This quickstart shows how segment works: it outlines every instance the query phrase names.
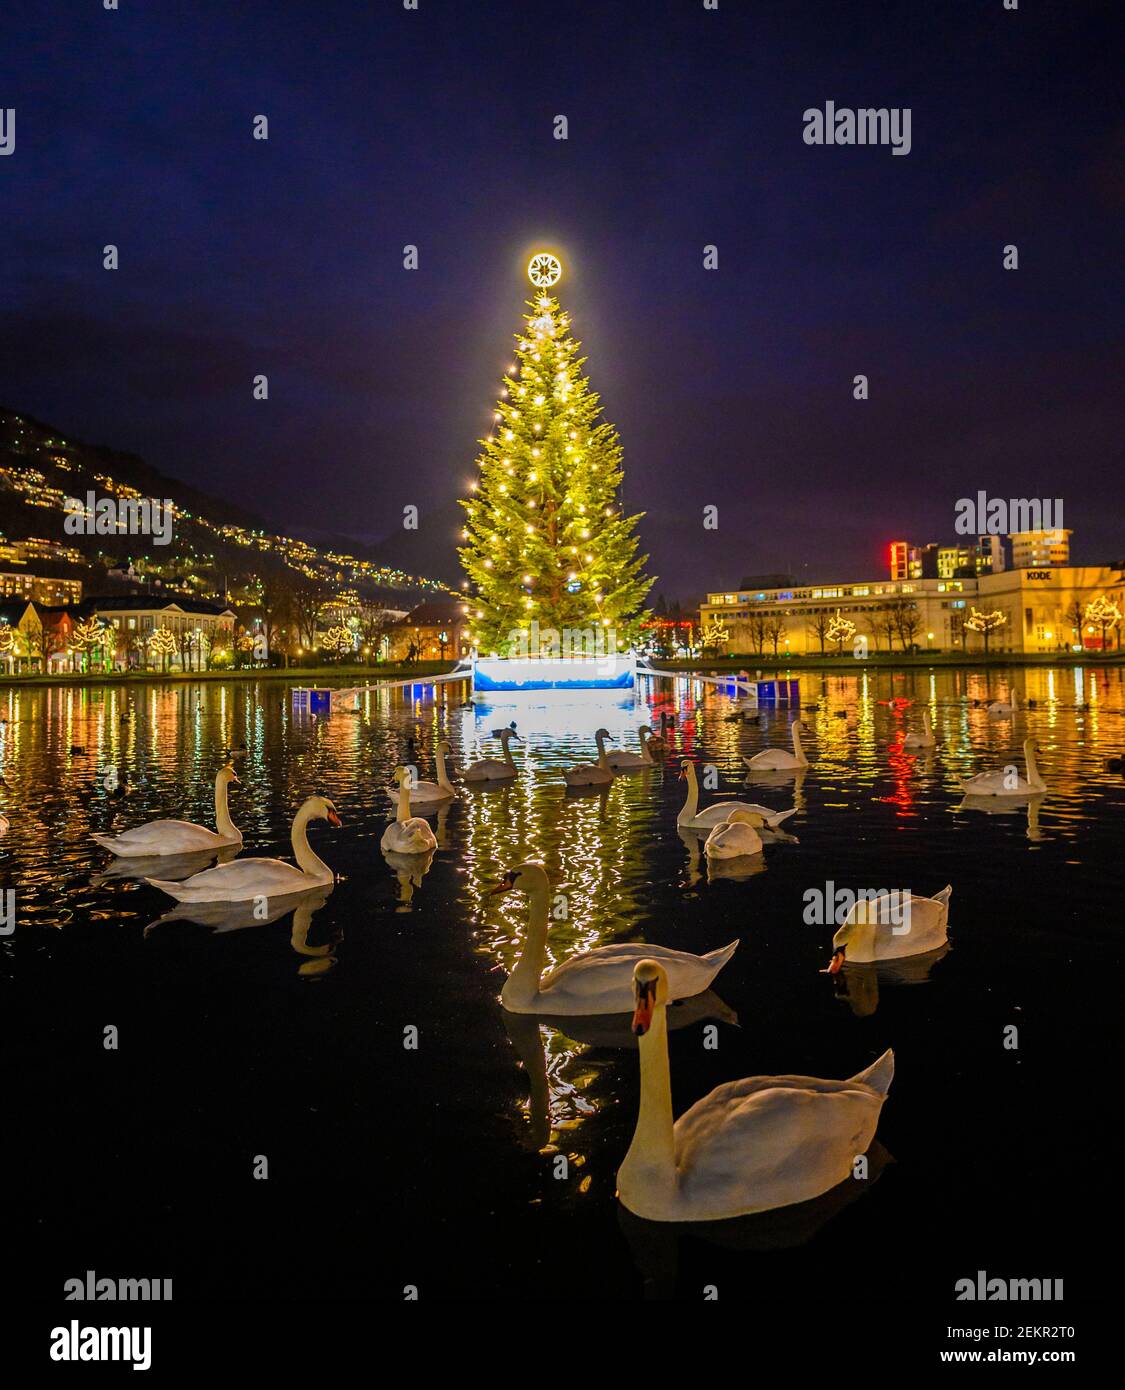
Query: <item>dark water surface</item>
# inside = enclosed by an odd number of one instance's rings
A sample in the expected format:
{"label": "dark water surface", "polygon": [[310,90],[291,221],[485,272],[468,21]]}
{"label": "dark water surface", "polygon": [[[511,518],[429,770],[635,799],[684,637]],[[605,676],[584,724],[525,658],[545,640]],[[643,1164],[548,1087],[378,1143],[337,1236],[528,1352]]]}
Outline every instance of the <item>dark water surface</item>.
{"label": "dark water surface", "polygon": [[[948,1317],[953,1281],[968,1275],[1065,1278],[1070,1298],[1100,1296],[1086,1250],[1113,1216],[1122,928],[1122,779],[1102,762],[1125,751],[1122,669],[801,676],[811,765],[805,776],[743,786],[742,755],[788,741],[788,713],[728,723],[731,701],[696,682],[659,682],[640,699],[547,697],[465,709],[460,686],[367,696],[360,711],[314,722],[294,716],[280,682],[0,689],[4,885],[15,889],[19,925],[2,949],[17,956],[31,1023],[20,1067],[31,1109],[18,1118],[25,1165],[9,1195],[36,1223],[31,1288],[54,1297],[78,1273],[174,1278],[176,1297],[399,1298],[410,1284],[426,1298],[699,1298],[710,1284],[725,1298],[774,1298],[829,1323],[857,1299],[909,1300]],[[552,931],[554,957],[620,938],[706,951],[738,937],[742,945],[716,983],[717,1050],[705,1049],[702,1018],[670,1035],[676,1113],[723,1081],[758,1072],[848,1077],[893,1045],[897,1074],[879,1128],[875,1181],[816,1210],[689,1232],[630,1220],[614,1202],[614,1174],[631,1138],[639,1092],[636,1050],[504,1016],[497,997],[527,921],[523,899],[485,897],[504,866],[539,857],[567,896],[569,918]],[[304,796],[319,791],[336,801],[343,828],[312,827],[312,846],[342,876],[331,894],[265,924],[242,910],[218,926],[161,917],[175,905],[151,886],[102,874],[112,860],[88,835],[169,814],[211,825],[212,777],[227,747],[246,745],[230,807],[249,854],[288,854],[288,824]],[[884,976],[849,966],[840,982],[823,975],[833,928],[804,924],[804,892],[826,884],[932,892],[952,883],[951,948],[938,962]],[[391,808],[383,789],[413,727],[423,776],[433,776],[434,739],[447,735],[457,763],[499,750],[489,731],[513,718],[523,736],[518,781],[496,790],[469,789],[434,823],[441,846],[418,885],[386,864],[378,844]],[[724,790],[780,808],[797,803],[790,840],[766,846],[765,870],[741,879],[709,877],[698,837],[677,834],[681,755],[718,766]],[[678,716],[667,766],[617,780],[605,794],[567,794],[559,768],[592,755],[594,730],[603,722],[627,747],[662,708]],[[959,809],[958,778],[1009,761],[1030,730],[1049,793],[998,815]],[[971,701],[1007,694],[1009,679],[1038,705],[1014,720],[993,721]],[[895,743],[928,704],[938,740],[931,754],[904,753]],[[130,772],[136,787],[117,798],[101,782],[109,768]],[[268,1158],[268,1182],[252,1178],[256,1155]],[[107,1025],[119,1029],[119,1049],[102,1047]]]}

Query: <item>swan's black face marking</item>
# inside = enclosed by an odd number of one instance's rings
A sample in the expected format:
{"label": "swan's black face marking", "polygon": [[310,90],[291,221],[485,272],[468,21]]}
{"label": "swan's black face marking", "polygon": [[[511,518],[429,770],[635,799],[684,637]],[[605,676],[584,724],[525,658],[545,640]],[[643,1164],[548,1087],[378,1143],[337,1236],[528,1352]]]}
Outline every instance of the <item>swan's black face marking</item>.
{"label": "swan's black face marking", "polygon": [[325,801],[326,818],[331,826],[340,827],[342,823],[332,803]]}
{"label": "swan's black face marking", "polygon": [[505,874],[500,884],[489,892],[489,896],[501,895],[513,890],[516,886],[516,881],[519,876],[516,870],[509,870]]}
{"label": "swan's black face marking", "polygon": [[656,998],[657,979],[635,979],[635,994],[636,1004],[632,1028],[635,1035],[639,1037],[644,1035],[651,1026],[652,1016]]}

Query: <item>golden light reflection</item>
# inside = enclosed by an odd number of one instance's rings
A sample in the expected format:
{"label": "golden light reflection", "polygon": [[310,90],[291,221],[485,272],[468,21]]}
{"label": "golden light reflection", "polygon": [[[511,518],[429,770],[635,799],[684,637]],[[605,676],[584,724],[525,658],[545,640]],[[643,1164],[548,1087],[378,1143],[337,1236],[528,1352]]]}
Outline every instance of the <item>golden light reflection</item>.
{"label": "golden light reflection", "polygon": [[[315,721],[294,715],[287,683],[279,680],[8,687],[0,692],[0,768],[11,789],[3,809],[13,820],[2,850],[21,881],[21,922],[53,929],[93,919],[115,928],[152,908],[151,895],[122,881],[91,885],[91,873],[105,860],[90,846],[89,832],[170,814],[210,823],[213,771],[227,751],[245,744],[232,811],[254,853],[283,851],[288,817],[303,796],[318,790],[336,799],[344,820],[342,845],[360,845],[373,885],[370,901],[414,914],[403,925],[472,930],[472,950],[495,972],[495,994],[517,959],[527,927],[526,899],[486,896],[504,869],[527,858],[542,859],[559,896],[548,944],[549,965],[612,940],[674,940],[675,909],[689,894],[738,893],[742,886],[713,881],[673,829],[682,789],[675,779],[681,756],[716,764],[725,795],[745,787],[744,755],[786,744],[793,712],[780,708],[733,720],[731,699],[701,681],[683,677],[645,685],[647,704],[613,698],[578,703],[466,704],[463,688],[417,685],[402,692],[365,690],[357,711]],[[1079,855],[1095,798],[1112,780],[1099,761],[1120,748],[1125,688],[1121,667],[802,673],[802,714],[813,726],[809,770],[745,797],[779,806],[794,803],[831,830],[862,823],[870,839],[945,815],[960,801],[959,779],[1015,756],[1026,730],[1041,742],[1048,797],[1019,811],[1021,848],[1038,851],[1060,837]],[[426,871],[405,881],[377,853],[390,804],[382,790],[411,730],[428,777],[437,739],[448,736],[458,765],[499,751],[491,731],[514,720],[525,743],[512,746],[520,774],[497,788],[468,788],[434,823],[441,847]],[[509,1030],[529,1083],[522,1124],[527,1132],[569,1142],[599,1110],[610,1070],[620,1066],[619,1044],[591,1044],[580,1022],[533,1020],[533,1031]],[[659,710],[676,715],[665,766],[626,777],[593,794],[567,793],[560,768],[593,756],[593,731],[604,721],[620,747],[635,748],[640,723],[659,729]],[[925,709],[930,711],[938,746],[924,755],[902,748],[902,733]],[[137,789],[113,803],[96,778],[112,765],[140,780]],[[1028,705],[1014,720],[989,718],[987,704],[1015,687]],[[337,952],[291,942],[308,974],[328,970]]]}

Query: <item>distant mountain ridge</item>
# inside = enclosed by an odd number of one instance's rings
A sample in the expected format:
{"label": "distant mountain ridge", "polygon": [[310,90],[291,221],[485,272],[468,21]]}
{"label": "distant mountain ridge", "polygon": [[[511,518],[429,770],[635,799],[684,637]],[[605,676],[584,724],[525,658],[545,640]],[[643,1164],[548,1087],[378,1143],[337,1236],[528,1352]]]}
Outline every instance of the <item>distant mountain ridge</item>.
{"label": "distant mountain ridge", "polygon": [[[91,566],[119,564],[141,556],[154,574],[178,568],[194,577],[210,568],[224,592],[232,574],[260,580],[280,570],[293,571],[324,587],[352,585],[403,594],[449,591],[449,584],[389,563],[378,553],[381,548],[334,534],[312,541],[299,534],[283,535],[243,508],[170,477],[132,453],[70,439],[52,426],[0,405],[0,528],[9,540],[42,538],[78,549]],[[64,529],[66,497],[84,499],[89,491],[100,497],[146,497],[172,501],[176,510],[173,544],[163,551],[132,535],[68,535]]]}

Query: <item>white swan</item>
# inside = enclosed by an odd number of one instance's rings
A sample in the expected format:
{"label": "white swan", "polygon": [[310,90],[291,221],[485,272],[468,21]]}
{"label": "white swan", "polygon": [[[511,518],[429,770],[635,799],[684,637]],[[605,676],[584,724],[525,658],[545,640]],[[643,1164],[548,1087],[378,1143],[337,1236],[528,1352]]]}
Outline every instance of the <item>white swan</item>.
{"label": "white swan", "polygon": [[729,1218],[803,1202],[820,1195],[852,1175],[855,1158],[869,1149],[893,1075],[893,1053],[889,1050],[868,1068],[844,1082],[795,1075],[750,1077],[722,1084],[673,1122],[667,1035],[668,978],[662,966],[653,959],[638,961],[634,973],[634,1030],[639,1039],[641,1082],[640,1108],[632,1142],[616,1177],[621,1204],[640,1217],[658,1221],[703,1221]]}
{"label": "white swan", "polygon": [[670,979],[671,998],[686,998],[706,990],[737,949],[738,941],[702,956],[651,945],[622,943],[595,948],[566,961],[543,975],[548,935],[549,880],[542,865],[532,860],[508,871],[502,883],[491,891],[490,897],[516,890],[527,894],[529,901],[528,929],[521,956],[501,991],[502,1005],[511,1012],[565,1015],[590,1015],[628,1012],[633,1006],[633,969],[639,959],[659,958]]}
{"label": "white swan", "polygon": [[1014,716],[1019,710],[1018,696],[1017,692],[1013,687],[1010,691],[1008,703],[998,700],[988,705],[987,712],[990,718],[1006,718]]}
{"label": "white swan", "polygon": [[260,897],[266,899],[302,892],[334,883],[333,871],[311,850],[305,829],[311,819],[327,819],[334,827],[341,824],[332,801],[315,794],[308,798],[299,809],[292,826],[291,841],[298,867],[273,858],[250,858],[237,860],[202,871],[180,882],[148,878],[146,882],[183,902],[241,902]]}
{"label": "white swan", "polygon": [[609,752],[606,756],[607,764],[615,771],[638,769],[654,766],[655,762],[649,750],[649,739],[652,733],[651,727],[642,725],[638,731],[642,752],[638,754],[622,750]]}
{"label": "white swan", "polygon": [[[418,780],[414,772],[408,768],[409,776],[410,802],[414,804],[428,802],[438,802],[457,797],[458,793],[449,779],[444,756],[450,746],[447,740],[440,740],[436,746],[435,755],[437,771],[437,781]],[[397,803],[399,796],[399,788],[393,785],[386,788],[387,795]]]}
{"label": "white swan", "polygon": [[1037,750],[1033,738],[1028,738],[1023,745],[1027,774],[1026,778],[1019,775],[1014,765],[983,772],[960,782],[961,789],[969,795],[990,796],[1026,796],[1046,790],[1046,785],[1039,773],[1035,759]]}
{"label": "white swan", "polygon": [[833,939],[833,955],[827,973],[837,974],[846,960],[862,963],[890,960],[934,951],[947,943],[949,905],[952,888],[948,885],[931,899],[913,895],[896,901],[888,895],[881,894],[872,899],[861,899],[854,903]]}
{"label": "white swan", "polygon": [[514,779],[519,773],[511,753],[509,745],[511,739],[520,737],[511,728],[502,728],[497,733],[503,747],[503,759],[484,759],[465,768],[461,774],[463,781],[497,781]]}
{"label": "white swan", "polygon": [[903,740],[903,748],[909,748],[915,747],[922,748],[933,747],[936,741],[932,730],[930,716],[928,709],[922,709],[922,732],[911,731],[906,734]]}
{"label": "white swan", "polygon": [[116,836],[92,834],[91,838],[100,845],[122,857],[140,857],[187,854],[241,844],[244,837],[231,820],[228,809],[227,789],[231,782],[240,782],[232,766],[228,764],[220,768],[215,776],[214,797],[216,832],[186,821],[170,819],[159,819],[127,830]]}
{"label": "white swan", "polygon": [[716,825],[725,822],[733,810],[741,810],[760,816],[767,826],[774,828],[796,813],[796,806],[784,811],[776,812],[758,804],[739,801],[725,801],[714,804],[700,811],[698,807],[699,787],[695,763],[685,759],[681,764],[680,778],[688,782],[687,797],[677,817],[677,826],[681,829],[709,830]]}
{"label": "white swan", "polygon": [[781,749],[765,749],[752,757],[742,759],[750,770],[784,770],[808,767],[809,763],[801,744],[800,734],[809,732],[808,726],[800,720],[794,720],[792,726],[792,753]]}
{"label": "white swan", "polygon": [[424,854],[436,849],[439,844],[435,835],[424,817],[412,817],[410,813],[410,773],[405,767],[398,767],[394,774],[399,790],[396,818],[387,827],[381,839],[381,849],[384,853],[401,854]]}
{"label": "white swan", "polygon": [[728,859],[762,853],[763,843],[758,831],[764,822],[760,816],[736,807],[730,813],[726,821],[716,824],[711,830],[704,845],[704,854],[709,859]]}
{"label": "white swan", "polygon": [[614,781],[614,774],[608,763],[604,740],[610,736],[606,728],[596,730],[595,737],[598,749],[598,761],[593,764],[580,764],[563,772],[564,779],[567,785],[576,787],[600,785],[605,785]]}

